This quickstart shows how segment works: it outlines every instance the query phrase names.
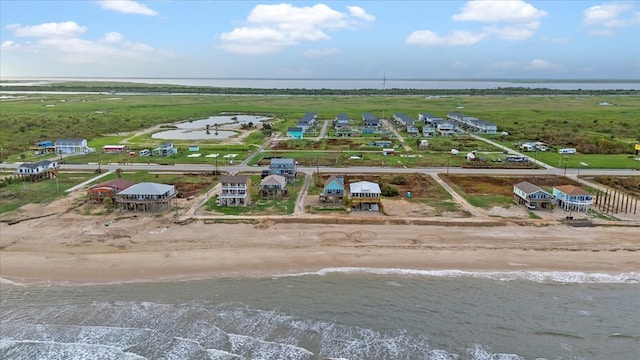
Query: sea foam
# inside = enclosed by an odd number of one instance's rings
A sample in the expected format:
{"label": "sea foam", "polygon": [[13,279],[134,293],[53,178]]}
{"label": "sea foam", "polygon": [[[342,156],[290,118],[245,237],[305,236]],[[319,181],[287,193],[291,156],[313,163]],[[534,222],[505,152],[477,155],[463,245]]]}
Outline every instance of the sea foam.
{"label": "sea foam", "polygon": [[342,267],[338,268],[325,268],[315,272],[309,272],[280,275],[275,277],[283,277],[316,275],[323,276],[336,273],[364,273],[384,275],[399,275],[432,277],[453,278],[459,278],[463,277],[495,280],[504,281],[527,280],[539,283],[555,282],[560,283],[609,283],[614,284],[623,283],[640,284],[640,272],[629,272],[613,274],[603,273],[575,272],[549,271],[503,271],[495,272],[452,270],[424,270],[392,268],[371,268],[349,267]]}

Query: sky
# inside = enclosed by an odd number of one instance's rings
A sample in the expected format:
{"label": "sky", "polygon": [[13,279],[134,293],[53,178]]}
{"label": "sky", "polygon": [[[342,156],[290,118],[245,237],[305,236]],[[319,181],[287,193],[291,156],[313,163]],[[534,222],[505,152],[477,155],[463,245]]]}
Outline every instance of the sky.
{"label": "sky", "polygon": [[195,77],[230,78],[414,79],[640,79],[640,1],[523,0],[419,1],[298,1],[280,2],[260,1],[154,0],[66,0],[0,0],[0,77]]}

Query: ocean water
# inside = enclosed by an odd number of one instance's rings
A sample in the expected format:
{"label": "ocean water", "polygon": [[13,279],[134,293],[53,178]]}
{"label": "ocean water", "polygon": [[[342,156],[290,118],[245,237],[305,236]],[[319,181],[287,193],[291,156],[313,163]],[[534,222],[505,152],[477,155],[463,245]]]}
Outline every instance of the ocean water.
{"label": "ocean water", "polygon": [[57,284],[19,285],[5,281],[0,288],[0,358],[7,359],[459,359],[497,360],[516,359],[583,359],[636,360],[640,351],[640,273],[609,275],[600,274],[523,272],[495,273],[434,272],[348,269],[333,269],[317,273],[263,278],[232,278],[177,282],[71,286]]}

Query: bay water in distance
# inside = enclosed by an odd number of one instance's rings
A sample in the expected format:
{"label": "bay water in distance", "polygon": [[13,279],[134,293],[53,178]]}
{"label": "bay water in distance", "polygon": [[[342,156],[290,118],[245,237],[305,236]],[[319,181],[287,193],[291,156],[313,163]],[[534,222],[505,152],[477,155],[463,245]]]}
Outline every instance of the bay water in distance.
{"label": "bay water in distance", "polygon": [[150,77],[125,77],[119,78],[79,77],[20,78],[2,77],[0,85],[11,85],[18,82],[30,82],[36,85],[40,81],[48,82],[75,81],[103,81],[194,86],[233,88],[280,89],[391,89],[488,89],[515,87],[528,88],[543,88],[559,90],[640,90],[640,79],[629,80],[569,79],[571,80],[551,79],[538,80],[530,79],[384,79],[323,79],[311,78],[307,79],[287,78],[230,78],[196,77],[185,78],[171,77],[154,78]]}
{"label": "bay water in distance", "polygon": [[534,272],[482,273],[357,269],[328,269],[317,273],[258,278],[231,278],[191,281],[74,286],[55,284],[18,285],[5,280],[0,286],[0,358],[7,359],[387,359],[470,359],[476,360],[541,359],[585,359],[636,360],[640,351],[640,274],[538,273]]}

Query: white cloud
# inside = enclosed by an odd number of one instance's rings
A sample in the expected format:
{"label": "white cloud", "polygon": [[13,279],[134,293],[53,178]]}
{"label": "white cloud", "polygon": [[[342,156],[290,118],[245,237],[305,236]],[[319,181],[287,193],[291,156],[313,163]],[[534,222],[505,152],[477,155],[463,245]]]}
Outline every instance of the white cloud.
{"label": "white cloud", "polygon": [[134,60],[145,62],[155,62],[172,55],[168,52],[155,49],[147,44],[129,42],[120,33],[112,32],[105,34],[103,38],[96,40],[89,40],[79,37],[87,31],[85,27],[69,21],[60,23],[48,23],[31,26],[10,25],[6,27],[16,36],[23,37],[35,37],[35,41],[16,42],[12,40],[5,41],[2,45],[2,51],[12,51],[32,54],[34,56],[42,57],[43,61],[53,60],[65,63],[81,63],[92,64],[121,63],[125,61]]}
{"label": "white cloud", "polygon": [[528,62],[500,62],[492,63],[489,67],[496,70],[508,70],[512,71],[535,72],[558,72],[564,69],[561,65],[551,63],[542,59],[534,59]]}
{"label": "white cloud", "polygon": [[460,14],[453,15],[452,20],[457,21],[497,22],[521,23],[525,23],[538,20],[548,14],[544,11],[540,10],[522,0],[495,1],[483,0],[473,0],[468,2],[464,5]]}
{"label": "white cloud", "polygon": [[633,3],[629,2],[612,2],[590,7],[583,11],[583,23],[592,28],[590,32],[595,35],[611,35],[615,33],[614,29],[624,27],[636,25],[640,25],[640,11],[635,10]]}
{"label": "white cloud", "polygon": [[356,6],[347,6],[348,10],[349,10],[351,15],[357,18],[364,20],[368,22],[372,22],[376,20],[375,16],[366,13],[366,12],[363,8]]}
{"label": "white cloud", "polygon": [[154,16],[158,14],[158,13],[147,6],[136,1],[130,0],[102,0],[98,2],[102,8],[128,14],[136,14],[150,16]]}
{"label": "white cloud", "polygon": [[14,42],[15,41],[6,40],[8,41],[4,41],[0,46],[0,49],[3,50],[7,50],[16,49],[20,47],[20,45],[19,44]]}
{"label": "white cloud", "polygon": [[482,40],[486,35],[462,31],[454,31],[446,36],[441,36],[429,30],[420,30],[412,32],[406,39],[405,42],[411,45],[416,45],[431,46],[429,45],[447,46],[472,45]]}
{"label": "white cloud", "polygon": [[447,36],[442,36],[430,30],[420,30],[412,32],[405,40],[406,44],[419,45],[446,45],[453,46],[472,45],[484,39],[493,37],[506,41],[518,41],[533,37],[540,25],[540,19],[546,16],[546,12],[538,9],[522,0],[497,1],[481,0],[473,0],[468,2],[461,8],[461,12],[452,16],[453,21],[464,22],[472,22],[491,23],[480,30],[473,31],[465,30],[454,30]]}
{"label": "white cloud", "polygon": [[328,49],[311,49],[304,52],[304,56],[311,58],[319,58],[329,56],[336,54],[340,52],[340,50],[336,48],[330,48]]}
{"label": "white cloud", "polygon": [[305,42],[312,42],[326,40],[330,40],[330,36],[325,32],[330,30],[353,29],[375,20],[373,16],[369,15],[361,7],[349,7],[349,14],[337,11],[323,4],[319,4],[309,7],[298,7],[285,3],[273,5],[258,5],[254,7],[248,16],[244,26],[236,28],[229,32],[222,33],[219,37],[222,42],[220,47],[226,51],[239,54],[255,54],[275,52],[287,46],[292,46]]}
{"label": "white cloud", "polygon": [[57,23],[53,22],[30,26],[22,26],[18,24],[12,24],[7,26],[6,29],[12,31],[15,36],[20,37],[71,37],[78,36],[86,32],[86,27],[78,25],[78,24],[72,21],[66,21]]}

